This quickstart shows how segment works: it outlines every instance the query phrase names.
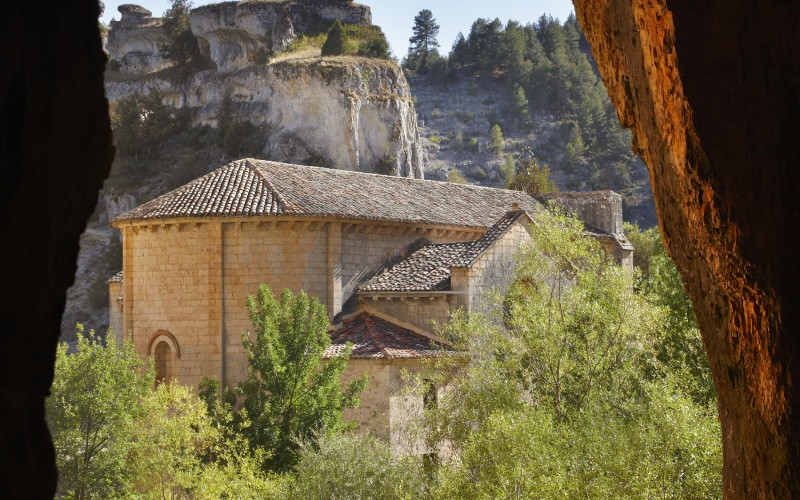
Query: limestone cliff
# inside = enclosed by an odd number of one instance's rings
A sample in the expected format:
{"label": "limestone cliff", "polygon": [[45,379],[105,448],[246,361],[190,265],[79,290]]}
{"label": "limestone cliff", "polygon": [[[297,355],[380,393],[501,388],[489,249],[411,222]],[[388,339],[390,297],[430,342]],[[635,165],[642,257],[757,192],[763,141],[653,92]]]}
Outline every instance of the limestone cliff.
{"label": "limestone cliff", "polygon": [[[340,19],[347,24],[370,25],[371,15],[368,7],[341,1],[316,2],[288,1],[230,2],[200,7],[191,11],[189,23],[202,53],[208,57],[215,68],[199,72],[186,81],[178,82],[163,70],[170,67],[158,50],[164,38],[162,21],[140,6],[124,5],[119,8],[122,18],[112,24],[108,39],[109,58],[120,71],[108,74],[106,89],[112,108],[116,101],[135,92],[144,94],[155,90],[161,94],[165,102],[177,107],[187,106],[194,111],[192,123],[216,126],[223,98],[230,96],[238,118],[256,125],[266,125],[270,130],[262,156],[269,159],[302,163],[310,158],[321,158],[331,167],[371,172],[378,166],[382,173],[423,178],[423,155],[420,146],[415,111],[407,81],[394,61],[359,57],[321,58],[318,53],[281,53],[298,36],[331,19]],[[258,63],[259,56],[274,51],[279,53],[273,63]]]}
{"label": "limestone cliff", "polygon": [[310,158],[322,158],[334,168],[372,172],[380,165],[388,165],[393,175],[423,178],[423,155],[420,144],[415,111],[408,85],[401,71],[394,62],[355,57],[322,58],[318,57],[295,57],[231,72],[205,71],[197,74],[188,83],[177,84],[157,75],[148,78],[131,81],[106,82],[106,91],[112,107],[117,100],[135,92],[144,93],[154,90],[160,92],[165,101],[177,107],[187,106],[193,109],[193,123],[217,126],[223,98],[230,96],[237,117],[256,125],[266,125],[269,131],[262,157],[270,159],[304,164]]}

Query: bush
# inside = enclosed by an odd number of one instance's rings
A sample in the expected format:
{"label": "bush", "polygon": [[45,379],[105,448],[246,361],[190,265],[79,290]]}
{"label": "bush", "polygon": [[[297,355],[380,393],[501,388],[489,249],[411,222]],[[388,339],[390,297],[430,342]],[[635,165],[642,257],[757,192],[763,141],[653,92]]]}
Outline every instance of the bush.
{"label": "bush", "polygon": [[448,182],[460,184],[468,184],[467,180],[459,171],[454,168],[452,168],[447,175]]}
{"label": "bush", "polygon": [[387,154],[382,157],[376,164],[374,168],[374,173],[384,175],[395,175],[397,171],[396,159],[391,155]]}
{"label": "bush", "polygon": [[474,113],[469,111],[465,112],[461,111],[454,113],[458,120],[465,124],[467,124],[474,119]]}
{"label": "bush", "polygon": [[303,447],[298,464],[295,469],[296,476],[289,489],[288,497],[292,499],[396,499],[421,498],[425,496],[425,476],[421,461],[417,458],[396,456],[386,443],[370,436],[348,435],[328,437],[320,442],[318,451],[309,446]]}
{"label": "bush", "polygon": [[385,59],[389,59],[391,56],[388,43],[383,35],[372,37],[362,44],[358,50],[357,55],[361,56]]}
{"label": "bush", "polygon": [[431,114],[432,118],[435,119],[440,119],[442,116],[442,114],[439,108],[434,108]]}
{"label": "bush", "polygon": [[348,40],[344,32],[342,24],[340,20],[336,19],[330,29],[327,36],[326,40],[321,49],[321,54],[324,56],[332,56],[344,54],[347,48],[347,42]]}
{"label": "bush", "polygon": [[441,141],[439,137],[434,135],[435,136],[430,136],[429,139],[431,142],[438,145]]}

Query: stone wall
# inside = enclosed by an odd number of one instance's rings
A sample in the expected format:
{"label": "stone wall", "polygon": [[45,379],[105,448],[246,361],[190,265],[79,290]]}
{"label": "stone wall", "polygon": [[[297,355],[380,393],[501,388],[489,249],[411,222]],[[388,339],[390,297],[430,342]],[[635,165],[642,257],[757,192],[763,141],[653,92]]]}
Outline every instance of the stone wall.
{"label": "stone wall", "polygon": [[609,190],[604,191],[578,192],[568,192],[540,195],[540,199],[545,202],[551,200],[562,206],[567,213],[573,214],[585,223],[610,234],[623,233],[622,200],[622,195]]}
{"label": "stone wall", "polygon": [[123,285],[122,281],[108,281],[109,299],[109,326],[113,333],[115,339],[118,346],[122,345],[124,338],[123,315]]}
{"label": "stone wall", "polygon": [[223,223],[223,279],[225,354],[225,385],[234,385],[247,376],[247,359],[242,344],[242,334],[246,331],[254,331],[245,306],[247,297],[256,293],[261,283],[268,283],[276,297],[286,287],[296,294],[302,290],[312,297],[316,297],[324,305],[328,306],[327,223],[262,223],[244,222],[240,223]]}
{"label": "stone wall", "polygon": [[437,329],[449,321],[450,312],[457,307],[457,302],[452,294],[439,294],[434,293],[427,295],[422,294],[405,296],[371,295],[359,294],[358,302],[361,307],[369,307],[389,316],[400,319],[418,328],[431,333],[436,333]]}
{"label": "stone wall", "polygon": [[[203,376],[220,378],[227,385],[234,385],[246,376],[247,361],[241,342],[243,332],[252,330],[246,307],[246,297],[256,293],[260,284],[266,282],[277,295],[286,287],[297,293],[302,290],[328,307],[331,318],[340,312],[360,281],[379,269],[411,243],[421,238],[437,241],[452,241],[477,236],[479,232],[420,227],[266,218],[262,220],[225,221],[218,219],[167,221],[151,224],[123,225],[123,332],[132,338],[137,352],[142,356],[150,355],[153,339],[161,332],[169,332],[175,339],[181,357],[174,360],[171,375],[188,385],[197,385]],[[116,294],[115,283],[110,283],[110,295]],[[441,310],[438,317],[447,318]]]}
{"label": "stone wall", "polygon": [[[518,220],[496,241],[487,249],[465,270],[468,277],[468,306],[470,311],[488,311],[491,307],[490,297],[492,292],[504,293],[513,282],[516,272],[516,261],[518,253],[523,246],[532,242],[531,233],[529,227],[531,220],[523,216]],[[460,285],[461,280],[456,279],[452,286],[454,290]]]}
{"label": "stone wall", "polygon": [[220,378],[221,361],[220,328],[222,318],[220,309],[221,279],[221,226],[218,221],[161,226],[155,225],[123,228],[124,324],[126,337],[131,338],[137,353],[143,357],[150,355],[151,342],[159,332],[165,331],[177,338],[181,358],[173,360],[173,375],[183,384],[197,385],[203,376]]}

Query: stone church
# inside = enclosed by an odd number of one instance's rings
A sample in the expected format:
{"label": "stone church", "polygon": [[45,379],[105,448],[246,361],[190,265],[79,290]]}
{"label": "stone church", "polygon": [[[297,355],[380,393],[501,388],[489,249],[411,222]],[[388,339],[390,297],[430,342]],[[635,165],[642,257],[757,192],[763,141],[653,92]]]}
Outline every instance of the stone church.
{"label": "stone church", "polygon": [[[244,301],[264,282],[276,293],[287,287],[295,293],[303,290],[327,306],[332,344],[326,355],[334,356],[350,341],[354,349],[345,379],[370,373],[370,384],[361,397],[362,407],[346,412],[345,419],[356,421],[361,429],[395,442],[403,415],[422,403],[401,395],[402,372],[423,370],[423,359],[447,352],[447,341],[435,335],[434,322],[443,324],[454,309],[479,310],[486,291],[507,288],[514,276],[514,255],[530,238],[528,214],[542,208],[541,201],[517,191],[244,159],[229,164],[117,217],[111,224],[121,231],[123,246],[122,271],[109,280],[110,322],[118,340],[130,339],[139,355],[153,357],[159,379],[173,379],[195,387],[203,377],[219,378],[225,386],[235,385],[247,375],[247,360],[241,342],[242,333],[251,329]],[[557,194],[553,198],[585,221],[587,232],[602,242],[621,265],[632,267],[632,247],[622,234],[621,197],[611,191]]]}

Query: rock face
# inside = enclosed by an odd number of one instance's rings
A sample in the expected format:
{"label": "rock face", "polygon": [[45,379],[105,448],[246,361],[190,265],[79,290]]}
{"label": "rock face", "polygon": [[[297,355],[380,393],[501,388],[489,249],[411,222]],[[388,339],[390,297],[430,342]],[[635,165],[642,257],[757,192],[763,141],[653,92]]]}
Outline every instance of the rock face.
{"label": "rock face", "polygon": [[0,220],[0,280],[2,284],[0,349],[6,357],[0,367],[0,463],[4,464],[0,480],[0,495],[4,498],[54,498],[57,476],[54,451],[44,414],[44,401],[52,381],[56,346],[66,291],[74,279],[79,237],[95,204],[103,179],[107,176],[113,155],[107,105],[103,92],[103,71],[105,62],[98,29],[98,2],[94,0],[57,1],[44,0],[35,2],[16,2],[6,5],[0,20],[0,32],[4,45],[0,75],[0,128],[3,137],[0,149],[0,207],[8,216]]}
{"label": "rock face", "polygon": [[663,237],[691,296],[718,391],[724,455],[724,491],[727,498],[797,498],[800,493],[800,292],[797,282],[800,271],[796,243],[800,228],[799,201],[800,125],[800,60],[797,56],[800,34],[796,27],[800,6],[797,2],[766,1],[755,4],[741,0],[703,2],[655,0],[575,0],[576,11],[623,125],[633,128],[635,150],[648,163]]}
{"label": "rock face", "polygon": [[165,41],[162,19],[153,18],[150,11],[138,5],[125,4],[118,7],[121,17],[119,21],[111,20],[107,43],[105,48],[111,60],[117,63],[121,72],[139,74],[149,73],[161,70],[170,66],[170,62],[162,57],[157,46]]}
{"label": "rock face", "polygon": [[159,91],[164,102],[176,107],[188,106],[195,111],[192,123],[216,126],[222,102],[230,95],[238,119],[257,125],[267,125],[270,131],[263,157],[270,159],[305,164],[311,159],[337,168],[423,178],[423,154],[420,144],[415,111],[407,82],[396,62],[358,57],[294,57],[281,54],[278,62],[257,64],[257,60],[269,50],[284,50],[297,35],[315,29],[315,24],[339,18],[347,24],[370,25],[371,15],[369,7],[341,1],[245,1],[208,5],[193,10],[190,15],[190,27],[201,49],[216,64],[216,69],[200,72],[186,82],[175,83],[154,71],[165,67],[158,50],[158,42],[163,35],[161,20],[152,18],[145,8],[129,5],[121,5],[122,19],[111,26],[108,42],[110,58],[119,63],[122,71],[138,73],[134,79],[128,76],[107,82],[106,89],[111,103],[134,92]]}
{"label": "rock face", "polygon": [[185,84],[175,84],[165,79],[149,78],[137,81],[108,82],[105,87],[111,103],[134,92],[146,93],[154,89],[160,92],[165,101],[176,107],[187,106],[195,109],[194,123],[216,126],[223,98],[230,96],[238,118],[259,125],[268,125],[270,132],[263,156],[270,159],[304,164],[311,158],[322,158],[334,168],[371,172],[382,168],[384,173],[423,179],[423,155],[420,144],[415,112],[408,85],[399,67],[393,62],[364,58],[313,58],[288,59],[267,65],[255,66],[229,73],[204,71]]}
{"label": "rock face", "polygon": [[251,66],[261,51],[271,50],[277,52],[288,47],[297,34],[308,32],[315,22],[339,19],[346,24],[371,25],[371,10],[366,6],[332,0],[324,2],[286,0],[275,2],[242,1],[208,5],[192,10],[190,17],[190,25],[192,32],[197,38],[202,53],[207,56],[216,64],[218,71],[229,71]]}

